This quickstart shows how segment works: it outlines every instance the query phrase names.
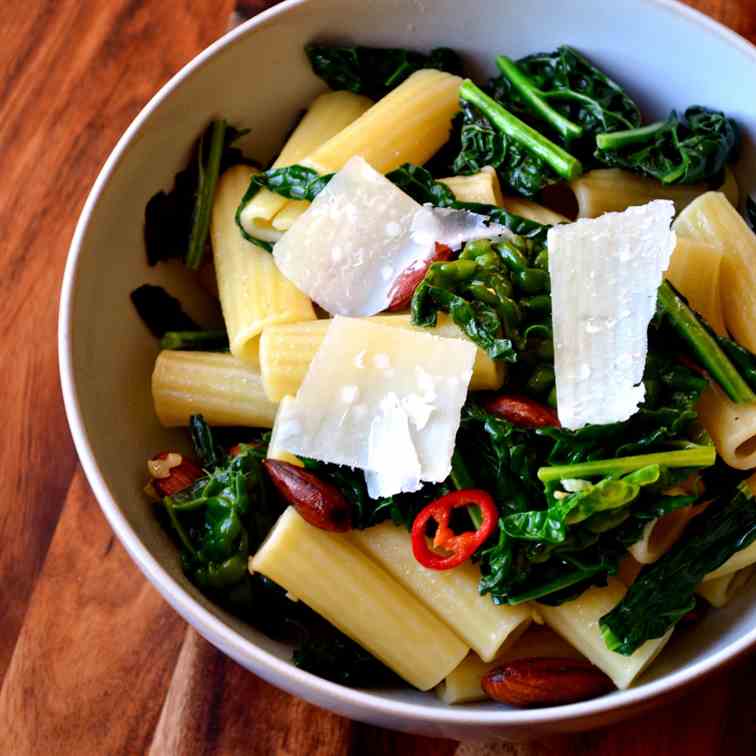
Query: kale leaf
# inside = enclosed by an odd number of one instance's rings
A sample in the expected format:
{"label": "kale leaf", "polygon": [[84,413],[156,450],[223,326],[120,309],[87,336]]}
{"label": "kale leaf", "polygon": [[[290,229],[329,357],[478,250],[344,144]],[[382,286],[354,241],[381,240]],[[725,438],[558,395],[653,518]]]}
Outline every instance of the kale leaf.
{"label": "kale leaf", "polygon": [[400,84],[413,73],[421,69],[431,68],[455,74],[462,74],[462,61],[452,49],[442,47],[434,49],[427,55],[406,49],[367,47],[341,47],[310,44],[305,49],[313,71],[333,90],[345,90],[379,99]]}
{"label": "kale leaf", "polygon": [[488,88],[495,99],[528,123],[545,129],[549,135],[581,156],[589,159],[595,144],[595,134],[636,128],[642,123],[638,106],[620,86],[570,46],[562,46],[553,52],[530,55],[515,62],[504,56],[499,56],[496,63],[502,74],[488,84]]}
{"label": "kale leaf", "polygon": [[756,201],[749,195],[747,195],[745,203],[745,217],[751,228],[756,233]]}
{"label": "kale leaf", "polygon": [[386,178],[393,183],[420,204],[430,204],[436,207],[451,207],[455,205],[456,199],[451,189],[444,184],[435,180],[430,172],[423,167],[409,163],[405,163],[397,169],[386,174]]}
{"label": "kale leaf", "polygon": [[594,156],[605,165],[622,168],[654,178],[665,184],[684,184],[715,180],[721,174],[726,162],[732,159],[739,142],[739,131],[734,121],[721,112],[694,105],[687,109],[681,118],[673,111],[666,120],[638,128],[610,133],[599,134],[596,139],[597,149]]}
{"label": "kale leaf", "polygon": [[207,128],[193,148],[191,158],[187,167],[175,176],[173,188],[169,192],[159,191],[148,202],[145,209],[144,236],[148,265],[153,266],[159,262],[173,258],[184,258],[191,269],[199,268],[206,244],[211,203],[218,176],[232,165],[249,162],[233,144],[248,131],[239,130],[223,121],[214,121]]}
{"label": "kale leaf", "polygon": [[756,502],[747,484],[741,482],[735,489],[723,494],[709,506],[705,512],[692,520],[682,538],[658,561],[644,568],[620,603],[600,620],[601,633],[608,648],[624,655],[630,655],[647,640],[662,637],[676,622],[693,608],[695,588],[706,574],[718,568],[735,553],[751,544],[756,538]]}
{"label": "kale leaf", "polygon": [[131,292],[130,298],[139,316],[151,332],[157,338],[163,338],[168,332],[183,331],[198,331],[199,327],[184,311],[178,299],[172,296],[162,287],[149,284],[144,284]]}

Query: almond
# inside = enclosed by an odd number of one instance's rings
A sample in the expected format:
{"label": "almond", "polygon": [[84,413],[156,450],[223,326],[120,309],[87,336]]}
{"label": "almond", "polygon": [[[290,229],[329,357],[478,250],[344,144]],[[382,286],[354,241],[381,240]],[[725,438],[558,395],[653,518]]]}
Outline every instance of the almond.
{"label": "almond", "polygon": [[352,516],[352,506],[337,487],[320,479],[316,475],[290,463],[268,459],[263,462],[264,467],[280,494],[295,508],[302,518],[310,524],[321,529],[336,532],[345,532],[351,530]]}
{"label": "almond", "polygon": [[518,659],[491,670],[482,678],[481,684],[485,692],[494,700],[520,707],[529,707],[561,705],[593,698],[608,692],[614,687],[607,676],[588,661],[579,659],[538,657]]}
{"label": "almond", "polygon": [[491,398],[484,403],[484,408],[489,412],[503,418],[516,426],[527,428],[560,427],[560,423],[555,412],[548,407],[526,397],[511,395],[502,395]]}
{"label": "almond", "polygon": [[[162,452],[150,460],[148,467],[153,475],[152,486],[160,497],[171,496],[188,487],[202,476],[203,472],[198,466],[175,452]],[[158,465],[149,464],[166,460],[169,464],[162,468]],[[154,474],[156,470],[160,471],[159,477]],[[177,464],[172,463],[177,460]]]}
{"label": "almond", "polygon": [[435,262],[450,260],[453,251],[446,245],[436,242],[433,254],[427,259],[404,271],[398,278],[389,295],[391,298],[387,310],[394,311],[406,309],[410,304],[415,290],[424,278],[430,265]]}

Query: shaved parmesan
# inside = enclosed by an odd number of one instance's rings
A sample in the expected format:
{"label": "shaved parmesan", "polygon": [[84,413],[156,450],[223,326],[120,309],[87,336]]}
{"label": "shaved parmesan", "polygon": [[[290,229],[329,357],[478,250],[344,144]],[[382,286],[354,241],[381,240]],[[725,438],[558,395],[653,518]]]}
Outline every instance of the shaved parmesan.
{"label": "shaved parmesan", "polygon": [[455,439],[477,349],[470,341],[444,338],[355,319],[335,317],[295,398],[280,404],[273,431],[276,448],[298,455],[365,470],[370,495],[375,498],[419,489],[422,482],[441,482],[449,475]]}
{"label": "shaved parmesan", "polygon": [[604,424],[626,420],[636,411],[645,394],[642,381],[647,353],[647,329],[655,310],[657,291],[675,245],[675,234],[669,227],[675,211],[672,201],[656,200],[644,206],[632,207],[621,213],[608,213],[596,219],[583,219],[574,223],[555,226],[548,232],[549,270],[551,278],[557,405],[560,422],[565,428],[576,429],[588,424]]}
{"label": "shaved parmesan", "polygon": [[405,271],[419,266],[432,256],[437,241],[457,250],[467,240],[512,234],[505,227],[488,223],[486,217],[465,211],[422,206],[376,171],[361,157],[353,157],[332,179],[274,247],[274,258],[281,272],[313,300],[330,313],[348,316],[369,316],[385,310],[389,305],[394,284]]}

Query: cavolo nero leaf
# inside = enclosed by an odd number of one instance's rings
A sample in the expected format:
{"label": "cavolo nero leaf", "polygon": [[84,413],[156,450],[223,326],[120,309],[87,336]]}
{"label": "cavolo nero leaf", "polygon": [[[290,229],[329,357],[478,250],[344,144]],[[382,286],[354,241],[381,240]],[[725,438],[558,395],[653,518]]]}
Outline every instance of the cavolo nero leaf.
{"label": "cavolo nero leaf", "polygon": [[751,228],[756,233],[756,201],[749,195],[747,195],[745,203],[745,217]]}
{"label": "cavolo nero leaf", "polygon": [[139,316],[154,336],[160,339],[164,337],[168,332],[199,331],[199,327],[184,311],[179,300],[172,296],[162,287],[149,284],[144,284],[131,292],[130,298]]}
{"label": "cavolo nero leaf", "polygon": [[595,134],[635,128],[641,124],[641,116],[637,105],[623,88],[570,46],[561,46],[555,52],[530,55],[514,62],[505,56],[499,56],[496,63],[502,74],[490,82],[488,88],[494,98],[527,122],[542,128],[561,144],[570,146],[571,151],[577,150],[581,157],[589,158],[593,150]]}
{"label": "cavolo nero leaf", "polygon": [[658,561],[644,568],[619,604],[600,619],[601,633],[608,648],[624,655],[630,655],[648,640],[661,637],[683,616],[694,607],[694,590],[706,574],[718,568],[734,554],[756,540],[756,503],[752,492],[746,483],[740,483],[735,489],[723,494],[710,504],[706,511],[692,520],[681,539]]}
{"label": "cavolo nero leaf", "polygon": [[192,155],[185,169],[176,174],[173,187],[169,192],[159,191],[148,202],[145,208],[144,235],[148,263],[151,267],[161,261],[176,258],[187,258],[191,268],[199,265],[206,242],[209,214],[209,206],[218,176],[232,165],[249,162],[233,144],[248,131],[237,129],[223,121],[215,121],[210,124],[192,149]]}
{"label": "cavolo nero leaf", "polygon": [[407,49],[367,47],[363,46],[345,47],[311,44],[304,48],[313,70],[332,90],[346,90],[378,100],[418,70],[430,68],[461,75],[462,69],[461,59],[453,50],[444,47],[433,49],[428,55]]}
{"label": "cavolo nero leaf", "polygon": [[607,166],[622,168],[654,178],[665,184],[684,184],[715,180],[721,173],[726,163],[733,157],[739,143],[739,131],[734,121],[721,112],[693,105],[680,118],[674,110],[666,120],[633,129],[600,134],[596,138],[597,149],[594,157]]}

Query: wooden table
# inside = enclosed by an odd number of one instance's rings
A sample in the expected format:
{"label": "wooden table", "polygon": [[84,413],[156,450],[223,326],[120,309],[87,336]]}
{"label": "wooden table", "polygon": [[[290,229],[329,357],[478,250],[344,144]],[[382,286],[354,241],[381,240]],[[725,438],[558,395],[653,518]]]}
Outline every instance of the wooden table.
{"label": "wooden table", "polygon": [[[150,97],[181,66],[227,29],[234,0],[25,0],[4,0],[0,5],[0,230],[0,300],[5,344],[0,365],[0,393],[4,433],[0,457],[0,753],[25,754],[328,754],[467,754],[483,753],[480,746],[403,735],[348,721],[279,692],[217,652],[179,618],[141,576],[110,531],[84,479],[67,429],[58,382],[56,339],[58,288],[74,224],[94,177],[122,131]],[[499,745],[488,751],[502,754],[557,755],[751,754],[756,752],[755,655],[750,655],[651,715],[607,730],[518,746]],[[692,4],[756,42],[756,0],[690,0]]]}

